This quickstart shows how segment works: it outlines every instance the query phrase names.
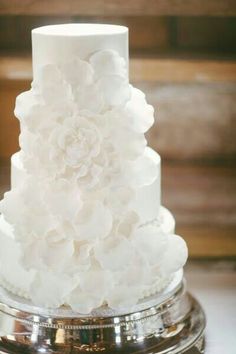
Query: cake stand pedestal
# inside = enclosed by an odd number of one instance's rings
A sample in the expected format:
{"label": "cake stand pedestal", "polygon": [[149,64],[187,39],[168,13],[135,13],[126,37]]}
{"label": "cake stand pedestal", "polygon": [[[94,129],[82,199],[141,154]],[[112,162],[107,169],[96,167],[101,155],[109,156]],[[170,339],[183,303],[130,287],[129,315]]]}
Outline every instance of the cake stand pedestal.
{"label": "cake stand pedestal", "polygon": [[19,298],[0,288],[0,353],[8,353],[12,354],[19,353],[26,354],[30,353],[73,354],[97,353],[154,354],[175,353],[196,354],[204,353],[204,339],[205,317],[200,305],[186,290],[185,282],[182,277],[182,273],[178,272],[169,286],[161,294],[147,298],[131,309],[124,309],[115,312],[107,308],[98,309],[88,316],[79,315],[66,307],[55,310],[47,310],[36,307],[26,300]]}

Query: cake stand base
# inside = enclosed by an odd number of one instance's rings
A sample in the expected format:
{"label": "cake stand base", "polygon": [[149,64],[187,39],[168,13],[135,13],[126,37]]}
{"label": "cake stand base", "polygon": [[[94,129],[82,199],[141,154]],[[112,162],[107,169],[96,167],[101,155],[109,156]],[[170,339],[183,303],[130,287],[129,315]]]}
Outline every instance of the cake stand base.
{"label": "cake stand base", "polygon": [[130,311],[116,312],[106,309],[102,309],[88,316],[77,315],[67,308],[56,310],[48,310],[37,308],[26,301],[21,300],[0,288],[0,353],[8,353],[12,354],[19,353],[26,354],[30,353],[71,354],[99,353],[110,354],[124,353],[131,354],[162,354],[166,353],[173,354],[179,353],[192,354],[204,353],[204,341],[205,315],[200,305],[186,290],[184,281],[179,277],[160,295],[146,299]]}

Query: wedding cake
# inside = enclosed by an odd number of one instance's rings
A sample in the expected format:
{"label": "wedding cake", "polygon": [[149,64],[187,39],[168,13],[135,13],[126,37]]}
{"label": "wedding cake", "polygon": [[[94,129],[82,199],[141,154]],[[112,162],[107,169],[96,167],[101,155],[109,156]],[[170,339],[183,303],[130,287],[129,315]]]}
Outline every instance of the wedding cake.
{"label": "wedding cake", "polygon": [[80,313],[87,313],[103,305],[116,309],[134,305],[144,298],[163,290],[187,261],[187,246],[181,237],[174,234],[175,223],[172,214],[161,205],[160,190],[160,175],[161,161],[159,155],[148,146],[144,135],[154,122],[154,109],[146,101],[144,93],[129,83],[128,63],[128,28],[121,26],[93,24],[70,24],[40,27],[32,31],[33,67],[33,80],[31,89],[19,95],[16,100],[15,115],[20,121],[21,134],[19,140],[21,150],[11,157],[11,190],[5,194],[0,206],[1,215],[0,226],[0,284],[10,292],[32,301],[35,305],[47,308],[56,308],[65,305]]}

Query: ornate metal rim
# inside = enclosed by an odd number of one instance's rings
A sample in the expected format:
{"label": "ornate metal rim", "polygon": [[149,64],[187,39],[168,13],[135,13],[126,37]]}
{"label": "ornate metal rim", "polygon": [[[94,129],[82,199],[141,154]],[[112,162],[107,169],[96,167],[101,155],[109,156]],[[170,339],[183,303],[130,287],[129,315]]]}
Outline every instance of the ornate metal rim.
{"label": "ornate metal rim", "polygon": [[[31,315],[33,319],[29,319],[21,317],[21,312],[14,315],[15,309],[8,308],[10,311],[5,311],[0,309],[0,311],[7,315],[15,318],[19,322],[32,326],[36,325],[37,326],[46,328],[61,329],[73,330],[90,329],[113,328],[118,326],[121,327],[138,323],[142,323],[148,320],[157,316],[164,315],[168,311],[170,307],[174,306],[179,300],[179,299],[185,290],[185,286],[183,285],[176,294],[176,296],[161,304],[151,308],[143,311],[139,313],[135,313],[124,316],[125,319],[121,319],[121,320],[117,317],[112,317],[104,319],[100,318],[74,319],[74,321],[85,322],[92,322],[97,321],[101,322],[109,320],[113,323],[94,324],[66,325],[60,323],[60,319],[56,319],[56,323],[52,323],[50,318],[47,319],[47,321],[41,321],[40,317]],[[141,316],[136,318],[131,318],[134,316]],[[37,322],[34,318],[38,317]],[[118,320],[116,323],[116,319]],[[62,320],[65,321],[65,319]]]}

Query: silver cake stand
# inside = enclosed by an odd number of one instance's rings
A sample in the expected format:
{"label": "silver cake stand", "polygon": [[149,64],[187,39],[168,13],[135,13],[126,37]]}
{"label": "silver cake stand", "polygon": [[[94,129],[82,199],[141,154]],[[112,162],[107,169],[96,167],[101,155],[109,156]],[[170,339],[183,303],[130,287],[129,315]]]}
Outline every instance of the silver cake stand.
{"label": "silver cake stand", "polygon": [[169,286],[161,294],[147,298],[131,309],[124,309],[115,312],[106,307],[98,309],[88,316],[80,315],[65,307],[57,310],[47,310],[33,306],[29,301],[18,298],[0,287],[0,353],[20,353],[24,354],[33,353],[62,353],[67,354],[107,353],[112,354],[118,353],[155,354],[166,353],[173,354],[177,353],[196,354],[204,353],[204,339],[205,317],[202,309],[198,302],[186,291],[185,283],[182,272],[178,272]]}

